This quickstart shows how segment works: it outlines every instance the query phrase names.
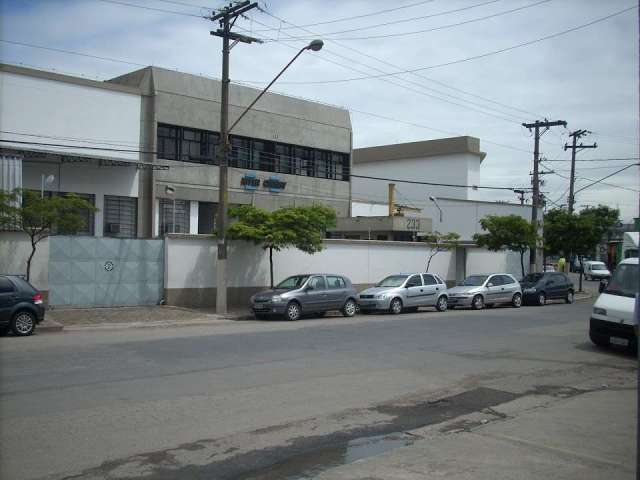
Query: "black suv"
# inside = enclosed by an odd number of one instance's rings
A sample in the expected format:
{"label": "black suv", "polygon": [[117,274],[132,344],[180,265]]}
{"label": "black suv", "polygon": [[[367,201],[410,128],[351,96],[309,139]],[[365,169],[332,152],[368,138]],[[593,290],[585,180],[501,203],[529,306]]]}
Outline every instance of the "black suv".
{"label": "black suv", "polygon": [[567,304],[573,303],[574,299],[574,287],[572,282],[566,274],[559,272],[546,272],[544,273],[531,273],[524,277],[520,282],[522,290],[524,302],[528,304],[544,305],[548,299],[564,299]]}
{"label": "black suv", "polygon": [[6,333],[10,328],[16,336],[26,336],[30,335],[35,331],[36,325],[41,322],[44,318],[45,309],[43,303],[42,295],[30,284],[25,280],[18,276],[12,275],[0,275],[0,333]]}

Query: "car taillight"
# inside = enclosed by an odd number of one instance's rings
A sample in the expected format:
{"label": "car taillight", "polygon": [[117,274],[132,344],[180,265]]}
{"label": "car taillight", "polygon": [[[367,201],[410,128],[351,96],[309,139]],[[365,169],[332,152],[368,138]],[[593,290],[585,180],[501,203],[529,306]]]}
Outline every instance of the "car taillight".
{"label": "car taillight", "polygon": [[36,293],[33,298],[33,303],[37,305],[43,304],[43,301],[41,293]]}

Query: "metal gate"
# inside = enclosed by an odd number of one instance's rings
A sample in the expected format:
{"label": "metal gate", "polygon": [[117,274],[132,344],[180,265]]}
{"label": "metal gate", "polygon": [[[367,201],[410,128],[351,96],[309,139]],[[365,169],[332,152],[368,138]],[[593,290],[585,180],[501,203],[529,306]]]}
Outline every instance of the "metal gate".
{"label": "metal gate", "polygon": [[151,240],[121,239],[97,237],[55,236],[49,238],[49,304],[53,306],[72,306],[77,307],[151,305],[159,303],[162,297],[164,272],[164,240]]}

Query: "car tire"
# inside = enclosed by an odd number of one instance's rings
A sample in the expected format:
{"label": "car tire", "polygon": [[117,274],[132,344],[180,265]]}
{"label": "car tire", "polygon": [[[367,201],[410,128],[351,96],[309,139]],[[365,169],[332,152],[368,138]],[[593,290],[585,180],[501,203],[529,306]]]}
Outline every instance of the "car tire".
{"label": "car tire", "polygon": [[483,309],[484,305],[484,300],[482,296],[483,295],[475,295],[472,300],[471,305],[474,310],[479,310]]}
{"label": "car tire", "polygon": [[447,310],[448,303],[447,298],[445,295],[441,295],[438,299],[436,303],[436,307],[437,311],[442,312]]}
{"label": "car tire", "polygon": [[546,303],[546,296],[544,292],[540,292],[538,295],[537,302],[538,306],[544,306]]}
{"label": "car tire", "polygon": [[342,309],[342,313],[344,317],[352,317],[356,314],[357,310],[357,306],[356,302],[352,299],[348,299],[345,303]]}
{"label": "car tire", "polygon": [[26,310],[22,310],[15,313],[12,319],[11,324],[11,329],[15,336],[27,336],[32,335],[35,330],[36,323],[36,319],[35,315],[31,312]]}
{"label": "car tire", "polygon": [[285,310],[285,319],[291,321],[296,321],[300,319],[302,315],[300,304],[294,301],[288,304]]}
{"label": "car tire", "polygon": [[395,298],[391,300],[389,309],[391,313],[396,315],[402,313],[403,308],[403,304],[401,299],[396,297],[397,298]]}
{"label": "car tire", "polygon": [[519,293],[517,293],[513,295],[512,301],[511,303],[514,308],[520,308],[522,305],[522,295]]}
{"label": "car tire", "polygon": [[565,298],[565,303],[569,304],[573,304],[574,302],[574,292],[571,290],[569,290]]}

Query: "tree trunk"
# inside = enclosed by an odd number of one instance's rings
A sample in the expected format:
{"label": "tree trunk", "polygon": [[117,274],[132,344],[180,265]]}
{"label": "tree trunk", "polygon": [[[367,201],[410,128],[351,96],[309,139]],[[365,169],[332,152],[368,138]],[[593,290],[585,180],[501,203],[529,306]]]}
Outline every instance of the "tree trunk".
{"label": "tree trunk", "polygon": [[31,263],[36,251],[36,244],[32,238],[31,242],[32,248],[31,254],[29,256],[27,261],[26,278],[27,281],[30,281],[30,275]]}
{"label": "tree trunk", "polygon": [[270,288],[273,289],[274,287],[274,280],[273,259],[273,247],[269,247],[269,251],[270,271]]}
{"label": "tree trunk", "polygon": [[525,277],[524,260],[524,256],[525,250],[521,250],[520,253],[520,258],[522,275],[523,279]]}
{"label": "tree trunk", "polygon": [[429,269],[432,258],[434,257],[437,252],[430,255],[428,261],[426,268],[426,272],[429,272]]}

